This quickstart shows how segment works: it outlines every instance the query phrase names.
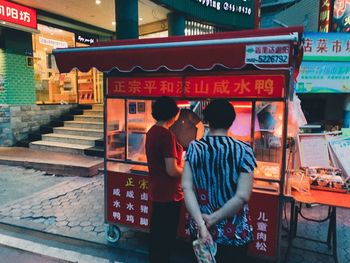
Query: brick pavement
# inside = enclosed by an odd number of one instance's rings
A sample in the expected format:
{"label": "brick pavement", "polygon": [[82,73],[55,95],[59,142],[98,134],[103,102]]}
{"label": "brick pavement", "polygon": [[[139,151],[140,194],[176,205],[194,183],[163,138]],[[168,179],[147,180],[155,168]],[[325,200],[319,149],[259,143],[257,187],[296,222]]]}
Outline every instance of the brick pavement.
{"label": "brick pavement", "polygon": [[[42,231],[104,244],[107,244],[105,231],[104,214],[103,175],[101,174],[92,178],[71,178],[44,191],[29,197],[22,198],[16,201],[0,207],[0,222],[8,223]],[[350,262],[350,215],[349,210],[343,209],[337,209],[338,254],[340,263]],[[116,246],[147,253],[148,234],[132,230],[125,227],[121,227],[122,237]],[[287,263],[315,262],[333,262],[331,257],[320,255],[295,249],[292,249],[289,257]],[[311,222],[307,222],[300,217],[298,231],[311,237],[317,238],[321,237],[325,239],[327,231],[327,223],[317,224]],[[325,216],[328,208],[321,206],[316,206],[311,208],[304,208],[304,213],[310,217],[317,218],[321,218]],[[179,262],[184,262],[188,261],[188,246],[184,245],[180,242],[176,251],[181,254]],[[327,251],[324,246],[300,240],[298,244],[300,246],[314,248],[320,251]],[[286,238],[284,238],[282,244],[282,254],[284,254],[286,245]]]}

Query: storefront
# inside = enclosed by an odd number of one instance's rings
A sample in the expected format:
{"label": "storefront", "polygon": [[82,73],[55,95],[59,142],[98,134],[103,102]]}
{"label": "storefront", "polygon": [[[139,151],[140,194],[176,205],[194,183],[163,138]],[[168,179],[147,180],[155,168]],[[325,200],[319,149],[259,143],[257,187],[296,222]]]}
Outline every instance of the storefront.
{"label": "storefront", "polygon": [[36,104],[63,104],[76,103],[83,104],[102,103],[102,75],[97,70],[93,69],[85,73],[74,70],[67,74],[59,74],[52,51],[54,48],[80,47],[88,46],[96,42],[97,38],[94,36],[87,37],[83,35],[41,24],[38,24],[39,33],[33,35],[33,58],[36,95]]}
{"label": "storefront", "polygon": [[82,23],[39,10],[7,1],[0,1],[0,102],[1,106],[0,111],[1,116],[0,121],[0,146],[12,146],[22,140],[26,139],[30,133],[37,132],[43,126],[60,117],[63,113],[67,113],[70,109],[78,104],[87,104],[102,103],[102,76],[94,69],[84,73],[78,73],[75,69],[67,74],[59,74],[52,52],[56,48],[89,46],[99,39],[110,39],[113,32]]}
{"label": "storefront", "polygon": [[296,85],[296,92],[301,99],[303,110],[307,119],[309,124],[314,124],[321,125],[323,130],[330,131],[340,130],[342,128],[348,128],[348,119],[350,88],[350,35],[345,33],[305,33],[304,55]]}

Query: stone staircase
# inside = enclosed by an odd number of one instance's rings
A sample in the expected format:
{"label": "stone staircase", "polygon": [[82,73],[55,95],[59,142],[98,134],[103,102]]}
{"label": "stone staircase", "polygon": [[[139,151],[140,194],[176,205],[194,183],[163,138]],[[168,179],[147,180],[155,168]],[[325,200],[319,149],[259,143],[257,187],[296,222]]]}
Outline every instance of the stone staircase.
{"label": "stone staircase", "polygon": [[84,109],[82,113],[73,116],[74,120],[67,120],[63,122],[64,127],[53,127],[53,133],[41,134],[41,140],[31,142],[29,145],[30,148],[35,149],[47,150],[57,152],[92,155],[97,156],[103,156],[103,105],[99,104],[94,104],[91,109]]}

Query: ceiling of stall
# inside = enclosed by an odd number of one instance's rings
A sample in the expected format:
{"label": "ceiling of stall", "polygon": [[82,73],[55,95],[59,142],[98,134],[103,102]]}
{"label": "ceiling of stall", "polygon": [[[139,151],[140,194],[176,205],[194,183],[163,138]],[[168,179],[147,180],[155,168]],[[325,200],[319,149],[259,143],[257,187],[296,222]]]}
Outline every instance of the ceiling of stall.
{"label": "ceiling of stall", "polygon": [[[38,1],[28,0],[13,0],[13,2],[52,13],[79,21],[112,31],[115,31],[115,0],[59,0],[61,1],[53,0],[42,0]],[[166,16],[169,11],[161,6],[157,5],[149,0],[138,0],[139,4],[139,24],[142,25],[166,19]],[[96,3],[100,2],[100,4]]]}

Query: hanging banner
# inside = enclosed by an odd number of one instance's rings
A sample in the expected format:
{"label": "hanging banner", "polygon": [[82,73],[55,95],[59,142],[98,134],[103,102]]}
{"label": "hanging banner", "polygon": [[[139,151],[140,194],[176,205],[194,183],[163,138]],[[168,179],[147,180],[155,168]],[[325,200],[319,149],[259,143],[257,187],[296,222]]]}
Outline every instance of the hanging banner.
{"label": "hanging banner", "polygon": [[304,53],[303,60],[306,61],[350,61],[350,34],[344,33],[309,33],[304,33]]}
{"label": "hanging banner", "polygon": [[302,62],[297,80],[295,84],[295,91],[298,93],[350,93],[350,63],[342,62],[311,62],[305,61]]}
{"label": "hanging banner", "polygon": [[117,96],[139,96],[154,97],[166,95],[167,96],[177,97],[216,98],[284,98],[285,79],[284,75],[239,75],[237,76],[199,76],[181,77],[137,78],[120,78],[114,77],[108,78],[107,84],[108,86],[108,95]]}
{"label": "hanging banner", "polygon": [[36,10],[10,2],[0,0],[0,21],[8,22],[30,28],[37,29],[37,17]]}

